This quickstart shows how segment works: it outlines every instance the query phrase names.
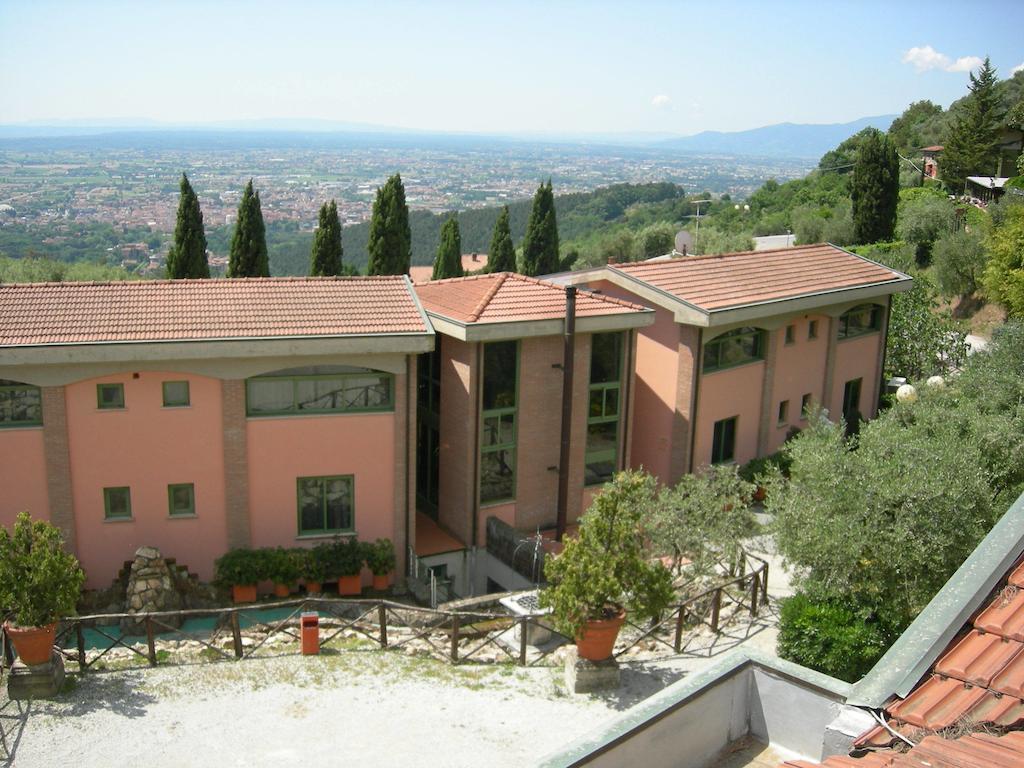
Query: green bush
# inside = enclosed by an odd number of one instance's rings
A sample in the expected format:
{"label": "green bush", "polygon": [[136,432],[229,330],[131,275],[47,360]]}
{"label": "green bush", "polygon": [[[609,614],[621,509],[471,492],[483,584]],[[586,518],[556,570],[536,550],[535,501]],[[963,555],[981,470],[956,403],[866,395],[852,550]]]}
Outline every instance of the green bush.
{"label": "green bush", "polygon": [[366,547],[353,536],[335,541],[330,544],[330,565],[329,569],[332,577],[353,576],[359,574],[366,559]]}
{"label": "green bush", "polygon": [[12,532],[0,526],[0,608],[13,609],[15,622],[22,627],[39,627],[49,625],[62,616],[74,612],[85,576],[76,558],[63,550],[63,540],[59,529],[44,521],[33,521],[27,512],[18,513]]}
{"label": "green bush", "polygon": [[396,557],[393,544],[388,538],[379,538],[374,542],[365,544],[366,563],[375,576],[383,576],[392,572],[396,566]]}
{"label": "green bush", "polygon": [[304,579],[321,583],[336,575],[331,573],[332,563],[332,549],[330,544],[319,544],[311,549],[305,550],[304,567]]}
{"label": "green bush", "polygon": [[888,630],[869,610],[845,605],[838,601],[814,600],[802,592],[782,601],[776,653],[781,657],[848,682],[855,682],[864,676],[885,652],[898,633]]}
{"label": "green bush", "polygon": [[266,576],[276,584],[292,586],[302,574],[302,560],[303,556],[300,551],[279,547],[274,549],[266,549],[262,551],[261,555],[266,565]]}
{"label": "green bush", "polygon": [[237,548],[229,551],[215,561],[215,581],[222,586],[249,585],[271,578],[272,566],[267,555],[268,550],[256,550],[245,548]]}
{"label": "green bush", "polygon": [[753,459],[739,468],[738,474],[743,480],[753,483],[758,483],[758,479],[762,476],[772,467],[777,467],[784,476],[788,476],[792,461],[787,452],[781,449],[767,456]]}

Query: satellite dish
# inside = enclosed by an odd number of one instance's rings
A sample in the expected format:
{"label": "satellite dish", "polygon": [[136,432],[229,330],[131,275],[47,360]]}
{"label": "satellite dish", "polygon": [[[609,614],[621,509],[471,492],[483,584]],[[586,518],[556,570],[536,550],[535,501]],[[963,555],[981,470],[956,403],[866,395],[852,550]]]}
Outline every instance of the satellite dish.
{"label": "satellite dish", "polygon": [[685,255],[691,254],[693,250],[693,238],[691,233],[685,230],[681,230],[675,235],[674,244],[674,248],[677,253]]}

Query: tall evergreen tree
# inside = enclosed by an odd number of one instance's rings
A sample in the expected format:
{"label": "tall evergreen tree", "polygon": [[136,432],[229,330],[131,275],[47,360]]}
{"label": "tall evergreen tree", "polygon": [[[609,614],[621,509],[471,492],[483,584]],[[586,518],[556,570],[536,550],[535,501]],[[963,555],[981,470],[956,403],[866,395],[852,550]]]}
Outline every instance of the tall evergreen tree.
{"label": "tall evergreen tree", "polygon": [[523,244],[523,274],[534,276],[558,271],[560,262],[559,255],[559,242],[552,186],[550,178],[545,186],[543,182],[536,192]]}
{"label": "tall evergreen tree", "polygon": [[269,277],[269,263],[264,224],[260,203],[259,193],[254,190],[251,178],[246,186],[239,206],[236,224],[231,241],[227,277]]}
{"label": "tall evergreen tree", "polygon": [[310,275],[315,276],[337,276],[342,274],[342,230],[338,215],[336,202],[332,199],[329,204],[325,203],[320,207],[318,227],[314,237],[312,246]]}
{"label": "tall evergreen tree", "polygon": [[516,255],[510,230],[508,205],[503,208],[496,221],[492,236],[488,257],[487,272],[516,272]]}
{"label": "tall evergreen tree", "polygon": [[202,214],[198,199],[184,172],[180,184],[180,197],[173,243],[167,257],[167,277],[172,279],[193,278],[210,278],[210,272],[206,253],[207,247]]}
{"label": "tall evergreen tree", "polygon": [[899,192],[899,164],[895,148],[887,136],[873,129],[861,142],[854,168],[851,188],[852,208],[855,241],[860,244],[893,240]]}
{"label": "tall evergreen tree", "polygon": [[389,178],[383,187],[378,189],[373,207],[369,231],[368,251],[369,255],[367,275],[399,275],[408,273],[411,257],[411,232],[404,188],[399,173]]}
{"label": "tall evergreen tree", "polygon": [[998,146],[1002,130],[1003,106],[996,88],[997,80],[995,69],[987,57],[977,75],[970,73],[969,95],[962,107],[956,114],[939,163],[940,170],[943,180],[956,193],[962,192],[966,177],[970,175],[990,175],[996,172],[999,156]]}
{"label": "tall evergreen tree", "polygon": [[456,216],[450,216],[442,227],[439,245],[433,267],[432,280],[436,280],[455,277],[460,277],[464,274],[461,263],[461,240],[458,222]]}

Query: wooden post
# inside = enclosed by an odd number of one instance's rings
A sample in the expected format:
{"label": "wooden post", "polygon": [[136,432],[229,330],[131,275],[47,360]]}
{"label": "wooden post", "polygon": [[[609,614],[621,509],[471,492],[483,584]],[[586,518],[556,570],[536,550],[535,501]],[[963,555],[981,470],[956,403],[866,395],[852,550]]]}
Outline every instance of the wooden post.
{"label": "wooden post", "polygon": [[387,611],[383,600],[378,607],[379,636],[380,640],[380,644],[382,648],[388,648],[387,621]]}
{"label": "wooden post", "polygon": [[14,653],[11,641],[6,629],[0,626],[0,632],[2,632],[3,646],[4,666],[10,668],[14,662]]}
{"label": "wooden post", "polygon": [[519,662],[520,666],[526,666],[527,656],[527,647],[528,633],[530,617],[528,616],[523,616],[520,620],[520,635],[519,658]]}
{"label": "wooden post", "polygon": [[685,610],[683,605],[678,606],[678,611],[676,621],[674,645],[674,649],[677,654],[681,652],[682,642],[682,635],[684,622]]}
{"label": "wooden post", "polygon": [[148,658],[150,666],[156,666],[157,664],[154,630],[151,619],[147,614],[145,621],[145,623],[148,651]]}
{"label": "wooden post", "polygon": [[751,602],[750,613],[751,617],[756,617],[758,610],[758,599],[760,591],[760,581],[758,572],[754,571],[751,576],[750,598]]}
{"label": "wooden post", "polygon": [[458,663],[459,658],[458,653],[458,648],[460,621],[460,616],[454,613],[453,618],[450,652],[450,658],[453,663]]}
{"label": "wooden post", "polygon": [[76,623],[76,641],[78,656],[79,673],[81,674],[85,672],[87,667],[84,632],[80,621]]}
{"label": "wooden post", "polygon": [[762,601],[761,599],[762,604],[768,604],[768,586],[769,566],[767,561],[765,561],[762,566]]}
{"label": "wooden post", "polygon": [[721,589],[720,587],[715,590],[712,605],[712,610],[711,627],[714,632],[718,632],[720,608],[721,608]]}
{"label": "wooden post", "polygon": [[235,657],[240,660],[243,656],[243,649],[240,631],[240,624],[237,611],[232,611],[230,615],[231,617],[230,621],[232,630],[233,640],[233,646]]}

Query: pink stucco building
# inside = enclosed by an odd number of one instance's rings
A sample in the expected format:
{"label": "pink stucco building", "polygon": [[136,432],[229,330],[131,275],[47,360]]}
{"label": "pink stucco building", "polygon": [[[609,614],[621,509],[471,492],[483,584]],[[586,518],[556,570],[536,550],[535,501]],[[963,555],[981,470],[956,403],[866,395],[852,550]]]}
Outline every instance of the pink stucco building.
{"label": "pink stucco building", "polygon": [[[848,418],[873,416],[878,401],[890,295],[910,286],[910,278],[835,247],[824,245],[765,252],[664,260],[613,266],[540,280],[507,273],[417,284],[404,277],[254,279],[0,286],[0,524],[8,526],[21,509],[57,524],[87,571],[89,587],[107,586],[137,547],[149,543],[208,580],[217,556],[237,546],[308,546],[331,536],[388,537],[396,544],[401,573],[412,562],[443,570],[461,595],[514,584],[514,574],[486,557],[487,521],[492,517],[525,534],[554,526],[560,483],[566,490],[566,516],[571,524],[615,470],[643,466],[667,483],[713,462],[741,462],[775,451],[812,401]],[[566,423],[568,466],[561,463],[566,283],[577,284],[571,413]]]}

